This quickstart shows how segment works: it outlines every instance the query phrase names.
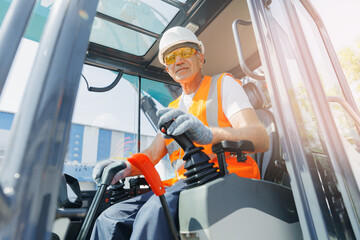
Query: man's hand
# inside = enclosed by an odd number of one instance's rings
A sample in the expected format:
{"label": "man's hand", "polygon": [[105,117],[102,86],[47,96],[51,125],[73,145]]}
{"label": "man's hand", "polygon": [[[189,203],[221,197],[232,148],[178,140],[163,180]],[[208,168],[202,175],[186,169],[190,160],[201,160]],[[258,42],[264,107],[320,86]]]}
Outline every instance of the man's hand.
{"label": "man's hand", "polygon": [[172,120],[174,121],[167,130],[167,134],[176,136],[185,133],[190,139],[196,143],[203,145],[209,144],[212,141],[213,137],[211,130],[206,126],[197,118],[193,115],[189,113],[185,113],[178,109],[170,108],[166,108],[157,111],[157,114],[160,118],[158,123],[158,127],[159,127]]}
{"label": "man's hand", "polygon": [[[101,180],[102,174],[105,168],[111,164],[117,162],[117,161],[121,161],[123,160],[107,159],[109,160],[105,160],[98,162],[93,170],[92,175],[93,178],[96,183],[96,184],[100,184]],[[123,179],[129,175],[131,171],[131,167],[129,163],[127,162],[125,162],[127,166],[126,168],[116,173],[112,180],[111,185],[113,185],[122,179]]]}

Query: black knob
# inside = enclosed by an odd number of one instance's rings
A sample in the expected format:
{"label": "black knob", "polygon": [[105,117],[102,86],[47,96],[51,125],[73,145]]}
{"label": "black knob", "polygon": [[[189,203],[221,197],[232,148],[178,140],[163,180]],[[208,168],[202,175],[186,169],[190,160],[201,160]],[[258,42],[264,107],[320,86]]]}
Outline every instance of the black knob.
{"label": "black knob", "polygon": [[167,134],[167,130],[174,121],[175,120],[172,120],[160,126],[160,131],[168,136],[173,138],[181,147],[185,152],[195,148],[194,144],[192,142],[186,134],[184,132],[183,134],[174,136],[175,135],[169,135]]}

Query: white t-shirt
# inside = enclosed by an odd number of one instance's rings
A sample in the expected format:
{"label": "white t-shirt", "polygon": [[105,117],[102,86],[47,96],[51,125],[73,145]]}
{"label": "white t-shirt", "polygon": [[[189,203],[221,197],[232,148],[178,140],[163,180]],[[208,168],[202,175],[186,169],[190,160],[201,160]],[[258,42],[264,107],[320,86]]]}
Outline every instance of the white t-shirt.
{"label": "white t-shirt", "polygon": [[[223,78],[221,93],[222,105],[226,117],[229,119],[236,113],[241,110],[248,108],[253,108],[242,86],[234,79],[230,76],[226,75]],[[187,112],[189,108],[195,93],[190,94],[182,94],[180,100],[179,104],[179,108],[183,111]]]}

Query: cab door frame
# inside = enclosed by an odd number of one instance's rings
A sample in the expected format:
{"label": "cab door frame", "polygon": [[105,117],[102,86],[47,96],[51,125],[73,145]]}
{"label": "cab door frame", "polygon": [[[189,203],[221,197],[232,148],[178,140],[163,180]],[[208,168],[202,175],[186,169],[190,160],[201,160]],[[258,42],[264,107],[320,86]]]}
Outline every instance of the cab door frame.
{"label": "cab door frame", "polygon": [[[59,188],[59,183],[62,172],[63,162],[66,153],[73,110],[83,64],[88,44],[92,23],[95,16],[98,0],[63,0],[56,1],[50,14],[43,33],[24,97],[19,112],[16,116],[8,148],[4,162],[7,167],[2,167],[0,177],[0,191],[4,193],[0,195],[0,202],[7,204],[0,207],[8,214],[0,216],[0,239],[49,239],[51,234],[52,221],[55,217],[55,209]],[[7,35],[8,31],[1,34]],[[17,5],[18,9],[23,6]],[[7,60],[12,62],[12,58]]]}
{"label": "cab door frame", "polygon": [[[284,158],[291,177],[291,183],[303,233],[304,239],[324,239],[335,234],[331,226],[333,220],[331,214],[325,212],[327,202],[320,193],[322,184],[313,169],[314,160],[310,161],[312,154],[308,150],[306,141],[303,135],[305,123],[300,121],[294,93],[294,86],[290,80],[293,74],[288,67],[285,61],[289,53],[284,50],[287,48],[292,50],[302,77],[301,81],[309,93],[309,99],[319,125],[319,130],[322,137],[322,143],[326,150],[326,154],[334,171],[335,182],[334,186],[339,189],[351,224],[346,225],[343,229],[345,235],[360,237],[359,216],[359,209],[360,195],[352,170],[349,164],[349,158],[340,139],[334,119],[327,116],[332,116],[324,91],[305,37],[297,11],[292,1],[265,1],[259,0],[255,1],[247,0],[262,62],[264,67],[275,119],[278,125],[279,133],[284,151]],[[282,32],[280,25],[276,22],[272,10],[277,7],[276,13],[281,15],[287,24],[287,32]]]}

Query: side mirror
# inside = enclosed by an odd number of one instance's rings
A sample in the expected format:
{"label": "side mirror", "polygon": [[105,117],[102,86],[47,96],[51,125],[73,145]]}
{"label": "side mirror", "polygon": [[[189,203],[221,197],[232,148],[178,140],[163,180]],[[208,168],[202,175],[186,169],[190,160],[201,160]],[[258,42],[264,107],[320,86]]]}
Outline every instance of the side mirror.
{"label": "side mirror", "polygon": [[6,223],[9,219],[10,220],[12,212],[10,208],[10,201],[9,197],[8,197],[4,194],[1,184],[0,187],[0,219],[2,219],[1,222],[5,221]]}
{"label": "side mirror", "polygon": [[68,208],[79,208],[82,206],[82,202],[80,186],[78,180],[70,175],[64,174],[61,181],[60,185],[60,189],[58,199],[58,203],[59,207]]}

